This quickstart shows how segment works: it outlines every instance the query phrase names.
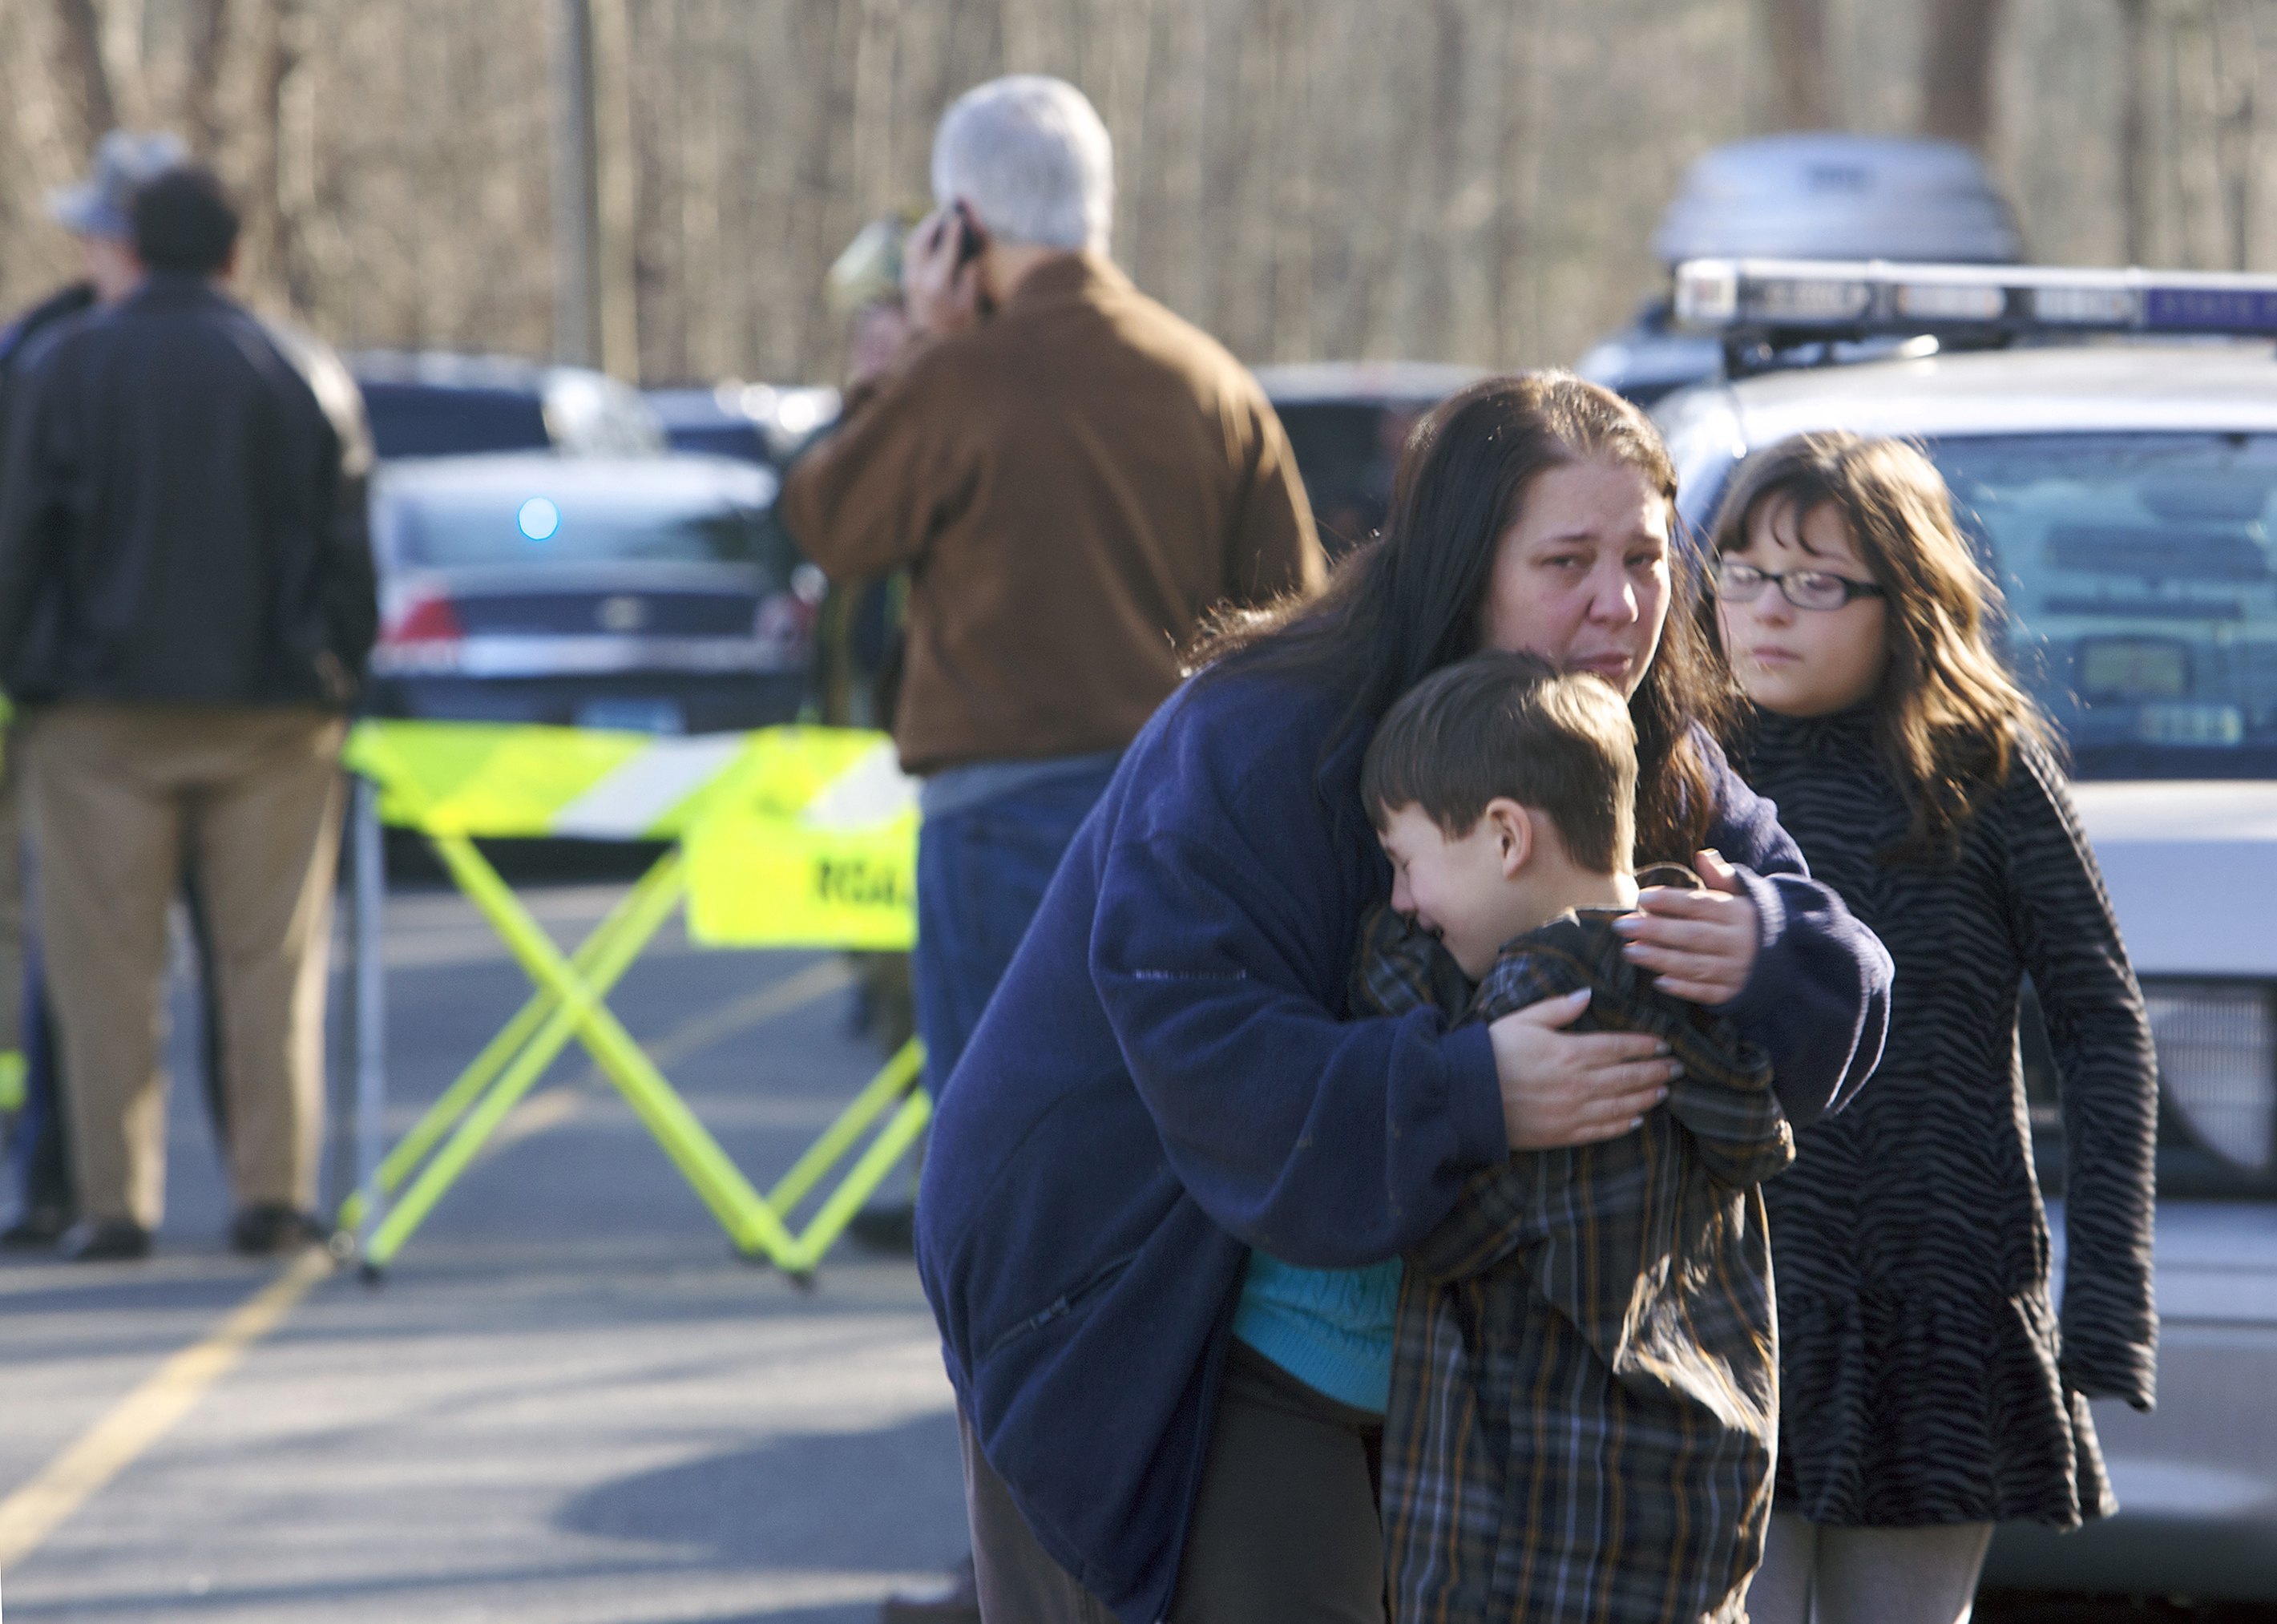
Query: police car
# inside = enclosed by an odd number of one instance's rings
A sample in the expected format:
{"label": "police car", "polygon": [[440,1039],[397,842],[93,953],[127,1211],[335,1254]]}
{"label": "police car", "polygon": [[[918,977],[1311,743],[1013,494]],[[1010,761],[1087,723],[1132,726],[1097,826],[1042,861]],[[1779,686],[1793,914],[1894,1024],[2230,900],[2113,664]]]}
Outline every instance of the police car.
{"label": "police car", "polygon": [[[2162,1071],[2156,1285],[2162,1323],[2157,1413],[2095,1407],[2122,1513],[2074,1536],[2004,1529],[1985,1575],[1996,1585],[2277,1599],[2277,278],[2010,267],[1721,260],[1687,263],[1676,273],[1675,318],[1723,344],[1726,376],[1664,400],[1657,412],[1679,470],[1685,518],[1703,529],[1740,459],[1797,432],[1833,428],[1915,440],[1945,473],[1962,524],[2008,599],[1999,634],[2014,667],[2068,737],[2076,797],[2145,995]],[[2061,1126],[2037,1030],[2025,1042],[2040,1176],[2052,1196],[2061,1190]]]}

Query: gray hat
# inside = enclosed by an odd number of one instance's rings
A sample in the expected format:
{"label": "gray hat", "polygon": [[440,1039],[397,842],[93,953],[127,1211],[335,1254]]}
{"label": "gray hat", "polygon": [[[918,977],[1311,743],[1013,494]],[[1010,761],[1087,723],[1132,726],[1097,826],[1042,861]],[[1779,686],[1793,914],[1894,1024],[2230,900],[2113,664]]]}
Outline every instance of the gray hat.
{"label": "gray hat", "polygon": [[131,210],[134,193],[144,183],[187,162],[189,154],[182,140],[170,133],[115,130],[104,135],[97,145],[92,175],[80,184],[52,192],[48,202],[50,216],[67,229],[81,236],[125,240],[133,238]]}

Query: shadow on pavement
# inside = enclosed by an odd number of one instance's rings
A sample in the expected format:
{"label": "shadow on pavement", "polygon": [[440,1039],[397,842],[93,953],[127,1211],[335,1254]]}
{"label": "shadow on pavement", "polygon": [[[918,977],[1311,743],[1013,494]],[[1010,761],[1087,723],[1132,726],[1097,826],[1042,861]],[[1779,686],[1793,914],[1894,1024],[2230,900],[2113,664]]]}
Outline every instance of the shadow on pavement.
{"label": "shadow on pavement", "polygon": [[941,1548],[937,1523],[928,1534],[876,1511],[899,1505],[962,1503],[962,1479],[955,1416],[943,1413],[870,1432],[792,1436],[604,1483],[566,1503],[553,1521],[564,1531],[606,1537],[697,1546],[714,1564],[746,1567],[840,1568],[890,1572],[925,1571],[950,1565],[963,1551]]}

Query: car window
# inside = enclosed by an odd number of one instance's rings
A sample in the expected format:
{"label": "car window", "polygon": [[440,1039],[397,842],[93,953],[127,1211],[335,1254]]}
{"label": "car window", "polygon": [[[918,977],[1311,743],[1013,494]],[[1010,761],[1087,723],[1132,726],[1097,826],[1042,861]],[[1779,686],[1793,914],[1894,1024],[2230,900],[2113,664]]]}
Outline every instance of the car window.
{"label": "car window", "polygon": [[1382,525],[1389,510],[1393,473],[1400,451],[1421,409],[1418,407],[1363,400],[1276,404],[1276,409],[1289,437],[1324,548],[1332,560],[1370,537]]}
{"label": "car window", "polygon": [[[1926,438],[1921,442],[1953,490],[1957,520],[2007,598],[1995,635],[2011,667],[2064,734],[2075,777],[2085,779],[2277,777],[2277,558],[2270,539],[2277,517],[2277,435],[2134,432]],[[1712,428],[1672,424],[1670,442],[1685,472],[1679,505],[1691,526],[1706,526],[1736,464]]]}
{"label": "car window", "polygon": [[442,387],[425,385],[365,382],[362,388],[377,455],[384,459],[551,448],[552,441],[542,405],[534,394],[502,389]]}
{"label": "car window", "polygon": [[2090,778],[2277,776],[2277,569],[2273,569],[2269,526],[2277,519],[2277,435],[2132,433],[1945,438],[1925,445],[1954,492],[1956,517],[2007,594],[2007,614],[1998,631],[2012,667],[2067,735],[2076,776]]}
{"label": "car window", "polygon": [[694,502],[682,496],[567,494],[533,488],[503,492],[425,494],[398,498],[392,523],[397,560],[407,568],[453,568],[627,561],[758,563],[785,577],[793,561],[788,540],[765,512],[712,499]]}

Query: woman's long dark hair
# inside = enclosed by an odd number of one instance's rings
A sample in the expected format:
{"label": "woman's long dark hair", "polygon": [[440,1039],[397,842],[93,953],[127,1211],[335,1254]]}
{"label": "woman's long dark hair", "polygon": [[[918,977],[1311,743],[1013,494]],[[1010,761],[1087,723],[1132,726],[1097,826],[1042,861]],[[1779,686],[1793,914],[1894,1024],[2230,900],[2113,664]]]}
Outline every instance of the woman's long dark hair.
{"label": "woman's long dark hair", "polygon": [[[1349,696],[1348,708],[1329,749],[1372,727],[1399,696],[1429,673],[1480,648],[1483,610],[1498,546],[1538,476],[1553,467],[1599,459],[1633,467],[1670,502],[1672,526],[1676,473],[1656,429],[1639,409],[1618,395],[1564,371],[1536,371],[1483,380],[1451,398],[1420,422],[1400,457],[1389,519],[1380,537],[1342,560],[1321,596],[1220,617],[1186,651],[1189,670],[1214,665],[1294,676]],[[1732,690],[1728,672],[1696,615],[1697,568],[1680,547],[1671,550],[1672,598],[1659,647],[1629,703],[1639,743],[1638,861],[1689,860],[1713,823],[1717,789],[1694,739],[1697,726],[1717,733],[1729,723]]]}
{"label": "woman's long dark hair", "polygon": [[[1710,532],[1714,555],[1744,550],[1754,517],[1774,503],[1786,503],[1795,524],[1823,506],[1839,514],[1869,572],[1885,594],[1888,664],[1874,700],[1876,734],[1887,769],[1909,809],[1908,833],[1880,858],[1885,862],[1939,860],[1953,856],[1969,822],[2006,787],[2021,743],[2048,744],[2049,731],[2038,708],[2010,675],[1990,644],[1986,627],[2001,598],[1959,533],[1945,480],[1923,453],[1900,441],[1832,431],[1800,435],[1776,444],[1741,466]],[[1712,606],[1702,614],[1702,625],[1716,636]]]}

